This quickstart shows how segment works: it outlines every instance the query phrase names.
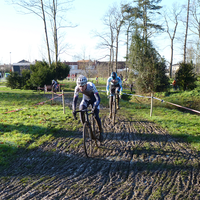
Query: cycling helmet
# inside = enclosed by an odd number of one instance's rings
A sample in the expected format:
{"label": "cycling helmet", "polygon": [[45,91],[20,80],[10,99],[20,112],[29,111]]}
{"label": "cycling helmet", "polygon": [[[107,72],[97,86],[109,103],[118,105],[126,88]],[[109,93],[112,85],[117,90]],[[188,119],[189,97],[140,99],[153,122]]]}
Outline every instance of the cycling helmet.
{"label": "cycling helmet", "polygon": [[87,84],[87,78],[85,76],[81,75],[80,75],[77,80],[77,85],[79,86],[83,86]]}
{"label": "cycling helmet", "polygon": [[112,72],[111,74],[111,78],[114,79],[118,78],[117,77],[117,76],[116,72]]}

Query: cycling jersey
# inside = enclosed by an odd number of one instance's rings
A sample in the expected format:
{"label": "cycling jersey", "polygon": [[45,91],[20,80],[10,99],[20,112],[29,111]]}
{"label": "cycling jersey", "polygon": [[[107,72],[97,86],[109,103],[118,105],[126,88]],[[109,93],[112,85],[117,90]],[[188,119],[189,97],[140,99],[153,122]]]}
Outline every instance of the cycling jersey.
{"label": "cycling jersey", "polygon": [[99,109],[100,99],[100,97],[96,88],[94,84],[90,82],[87,82],[87,86],[86,90],[85,90],[82,92],[79,87],[80,86],[76,86],[74,91],[73,106],[73,110],[76,110],[76,104],[78,99],[79,93],[82,93],[83,95],[83,97],[79,107],[79,109],[83,106],[87,108],[90,103],[93,107],[94,106],[98,109]]}
{"label": "cycling jersey", "polygon": [[117,89],[122,91],[123,89],[122,85],[122,82],[120,78],[120,77],[115,78],[117,79],[112,79],[110,76],[107,80],[107,83],[106,90],[109,91],[109,85],[111,85],[111,88],[119,88]]}
{"label": "cycling jersey", "polygon": [[[87,108],[90,105],[92,105],[93,109],[95,106],[94,115],[95,113],[95,118],[97,121],[98,125],[100,128],[101,130],[101,121],[99,117],[99,111],[100,97],[96,88],[94,84],[90,82],[87,82],[87,86],[85,90],[83,91],[81,91],[79,86],[76,86],[75,89],[74,94],[73,103],[72,107],[74,111],[76,110],[76,106],[79,94],[80,93],[84,94],[81,102],[79,106],[79,110],[83,110]],[[84,118],[84,114],[80,112],[80,118],[83,125],[85,120]]]}

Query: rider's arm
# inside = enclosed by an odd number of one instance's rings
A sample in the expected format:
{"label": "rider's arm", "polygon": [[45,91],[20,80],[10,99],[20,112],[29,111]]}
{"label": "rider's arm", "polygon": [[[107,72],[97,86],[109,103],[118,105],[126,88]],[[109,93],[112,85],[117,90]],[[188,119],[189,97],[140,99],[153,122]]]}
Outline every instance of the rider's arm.
{"label": "rider's arm", "polygon": [[124,90],[123,89],[122,85],[122,81],[120,77],[118,77],[119,79],[120,91]]}
{"label": "rider's arm", "polygon": [[100,103],[100,97],[98,92],[96,92],[95,94],[94,92],[95,99],[96,97],[96,102],[94,103],[95,107],[98,107]]}
{"label": "rider's arm", "polygon": [[96,100],[94,104],[95,107],[97,108],[99,106],[100,102],[100,97],[98,92],[94,84],[92,84],[93,88],[94,95],[96,99]]}
{"label": "rider's arm", "polygon": [[72,104],[72,108],[74,112],[76,110],[76,106],[79,94],[79,89],[76,85],[74,93],[74,95]]}
{"label": "rider's arm", "polygon": [[110,76],[107,80],[107,82],[106,89],[108,93],[109,91],[109,84],[111,80],[111,78]]}

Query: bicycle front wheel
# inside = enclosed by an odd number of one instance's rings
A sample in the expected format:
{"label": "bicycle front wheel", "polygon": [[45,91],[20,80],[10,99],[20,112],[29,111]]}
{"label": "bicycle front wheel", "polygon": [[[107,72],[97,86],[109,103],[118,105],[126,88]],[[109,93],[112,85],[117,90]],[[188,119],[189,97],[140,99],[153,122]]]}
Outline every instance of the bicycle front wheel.
{"label": "bicycle front wheel", "polygon": [[96,148],[97,146],[98,148],[97,140],[100,140],[101,136],[101,134],[100,129],[96,120],[94,116],[92,116],[91,121],[92,132],[95,139]]}
{"label": "bicycle front wheel", "polygon": [[91,130],[90,124],[86,123],[84,123],[83,130],[83,144],[85,153],[87,157],[91,157],[93,156],[93,152],[95,147],[95,140],[92,139]]}

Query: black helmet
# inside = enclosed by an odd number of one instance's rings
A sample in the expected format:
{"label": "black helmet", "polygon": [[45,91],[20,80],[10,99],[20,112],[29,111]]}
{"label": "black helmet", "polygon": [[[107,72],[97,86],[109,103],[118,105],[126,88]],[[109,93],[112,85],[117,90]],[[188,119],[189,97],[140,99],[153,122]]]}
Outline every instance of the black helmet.
{"label": "black helmet", "polygon": [[111,74],[111,78],[114,79],[118,78],[117,77],[117,76],[116,72],[112,72]]}

